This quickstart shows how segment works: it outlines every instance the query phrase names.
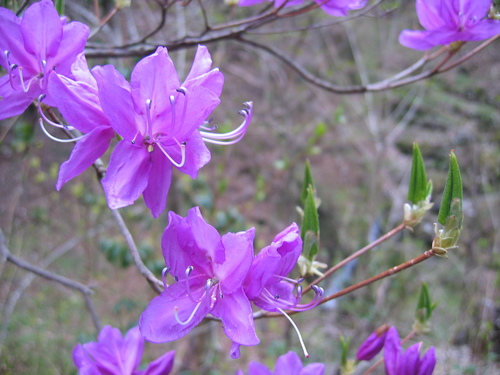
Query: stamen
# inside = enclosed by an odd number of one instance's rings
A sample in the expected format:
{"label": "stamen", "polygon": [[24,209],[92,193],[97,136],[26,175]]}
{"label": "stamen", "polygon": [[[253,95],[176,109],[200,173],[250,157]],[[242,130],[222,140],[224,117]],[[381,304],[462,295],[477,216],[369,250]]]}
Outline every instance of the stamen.
{"label": "stamen", "polygon": [[181,321],[178,314],[178,308],[176,305],[174,308],[174,315],[177,322],[182,325],[186,325],[190,323],[201,304],[201,300],[199,303],[197,303],[193,311],[186,321]]}
{"label": "stamen", "polygon": [[200,125],[200,129],[208,131],[212,131],[217,129],[219,127],[216,125],[214,125],[210,127],[206,126],[206,125],[211,123],[213,120],[214,119],[209,119],[203,122],[205,123],[201,126]]}
{"label": "stamen", "polygon": [[69,126],[65,124],[59,124],[50,120],[44,113],[42,109],[41,103],[46,96],[47,95],[43,94],[38,97],[39,106],[38,104],[38,110],[41,117],[42,117],[44,121],[53,126],[59,128],[67,130],[74,130],[75,128],[71,126]]}
{"label": "stamen", "polygon": [[[41,60],[41,63],[42,71],[40,75],[40,78],[42,78],[46,76],[46,68],[47,64],[46,60]],[[43,88],[43,79],[40,79],[39,82],[39,86],[42,90]]]}
{"label": "stamen", "polygon": [[173,159],[166,151],[159,142],[157,143],[156,144],[169,160],[173,165],[179,168],[180,168],[185,164],[186,158],[186,152],[185,150],[186,144],[184,141],[182,144],[180,143],[174,138],[179,146],[181,150],[181,159],[180,163],[175,162]]}
{"label": "stamen", "polygon": [[170,95],[169,98],[169,99],[171,106],[171,130],[172,134],[175,134],[176,128],[176,120],[175,99],[174,95]]}
{"label": "stamen", "polygon": [[288,314],[283,310],[279,308],[277,308],[289,321],[292,325],[296,331],[297,335],[298,335],[299,341],[303,350],[305,358],[309,358],[309,354],[305,346],[305,344],[298,328],[294,322]]}
{"label": "stamen", "polygon": [[135,144],[137,138],[140,133],[138,131],[132,140],[131,143],[134,144]]}
{"label": "stamen", "polygon": [[[147,121],[146,128],[146,135],[149,136],[149,139],[152,139],[152,130],[151,111],[152,100],[151,99],[147,99],[146,102],[146,109]],[[135,143],[135,139],[134,137],[134,141]]]}
{"label": "stamen", "polygon": [[252,110],[253,102],[247,102],[243,104],[248,107],[239,111],[239,114],[243,116],[244,120],[239,127],[227,133],[221,134],[216,134],[209,132],[205,130],[200,130],[200,134],[201,134],[204,141],[210,143],[222,145],[228,145],[236,143],[242,139],[246,133],[248,127],[251,121],[252,117]]}
{"label": "stamen", "polygon": [[181,116],[180,125],[181,127],[184,123],[187,110],[188,98],[186,94],[187,94],[187,89],[183,87],[181,87],[175,91],[181,93],[184,97],[184,102],[182,115]]}
{"label": "stamen", "polygon": [[11,86],[15,91],[17,88],[14,84],[14,77],[15,79],[13,72],[18,66],[17,64],[9,64],[8,74],[9,76],[9,81],[11,85]]}
{"label": "stamen", "polygon": [[41,127],[43,132],[51,139],[57,142],[64,143],[76,142],[77,141],[83,138],[86,135],[83,135],[79,137],[68,139],[60,139],[53,136],[44,128],[42,118],[40,118],[39,121],[39,123]]}
{"label": "stamen", "polygon": [[166,281],[166,278],[170,270],[170,267],[165,267],[162,271],[162,280],[164,285],[164,289],[167,289],[168,287],[168,285]]}

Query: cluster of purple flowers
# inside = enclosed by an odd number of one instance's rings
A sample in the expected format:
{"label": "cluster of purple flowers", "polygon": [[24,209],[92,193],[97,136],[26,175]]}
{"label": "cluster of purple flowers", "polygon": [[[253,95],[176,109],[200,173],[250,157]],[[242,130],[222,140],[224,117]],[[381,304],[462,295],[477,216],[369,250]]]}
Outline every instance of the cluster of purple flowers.
{"label": "cluster of purple flowers", "polygon": [[[296,288],[297,282],[286,277],[295,265],[303,249],[298,226],[294,223],[277,235],[271,244],[263,249],[254,257],[253,243],[255,231],[253,228],[243,232],[220,235],[215,228],[205,222],[198,208],[196,207],[190,210],[185,218],[170,211],[168,226],[163,234],[162,243],[163,254],[166,264],[163,274],[165,288],[161,295],[153,299],[140,318],[139,325],[146,339],[153,342],[170,342],[184,336],[208,314],[219,318],[226,334],[232,340],[231,357],[236,358],[240,357],[239,345],[255,345],[259,343],[254,324],[251,302],[267,311],[304,310],[312,308],[320,302],[323,292],[321,288],[315,287],[316,294],[314,299],[306,305],[300,304],[301,293],[300,286]],[[171,274],[176,282],[168,286],[166,279],[167,274]]]}
{"label": "cluster of purple flowers", "polygon": [[[62,164],[56,188],[60,189],[66,182],[83,172],[105,153],[114,137],[118,135],[121,139],[114,149],[104,178],[102,182],[110,208],[115,209],[130,205],[142,195],[153,216],[157,217],[165,210],[173,166],[193,178],[210,159],[210,152],[204,143],[231,144],[238,142],[245,134],[252,117],[252,102],[247,102],[240,113],[245,119],[238,128],[226,134],[214,133],[214,127],[208,127],[206,121],[218,104],[224,81],[222,73],[217,69],[211,69],[212,59],[206,47],[199,45],[191,70],[182,84],[165,47],[159,47],[156,52],[138,62],[133,71],[129,83],[112,65],[98,66],[89,71],[83,51],[89,34],[89,28],[80,22],[70,22],[60,17],[51,0],[43,0],[29,7],[21,19],[5,8],[0,8],[0,63],[8,72],[0,81],[0,120],[20,114],[38,97],[41,117],[53,126],[82,133],[68,161]],[[42,103],[58,109],[70,125],[55,124],[43,114]]]}

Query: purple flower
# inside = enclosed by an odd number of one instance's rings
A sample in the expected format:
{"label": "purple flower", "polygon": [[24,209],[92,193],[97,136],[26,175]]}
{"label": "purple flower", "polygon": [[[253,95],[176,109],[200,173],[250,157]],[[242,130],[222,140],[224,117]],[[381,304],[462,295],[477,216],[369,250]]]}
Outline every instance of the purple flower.
{"label": "purple flower", "polygon": [[113,66],[95,67],[92,72],[97,82],[99,101],[103,111],[113,129],[123,138],[116,146],[111,156],[106,176],[102,181],[110,208],[115,209],[130,205],[142,194],[146,204],[154,217],[158,217],[164,209],[174,166],[195,179],[200,168],[210,161],[210,153],[204,143],[229,144],[239,141],[243,136],[251,119],[251,103],[246,103],[249,108],[239,112],[246,118],[241,126],[226,134],[214,134],[205,126],[207,117],[219,103],[223,84],[223,75],[216,69],[210,70],[212,62],[209,52],[204,46],[199,45],[191,71],[182,85],[179,80],[172,61],[169,56],[166,48],[160,46],[155,53],[142,59],[132,71],[130,85]]}
{"label": "purple flower", "polygon": [[168,375],[172,369],[175,352],[173,351],[168,352],[149,364],[146,370],[138,370],[142,357],[144,346],[144,339],[138,327],[130,329],[124,339],[118,329],[106,325],[99,334],[97,342],[92,342],[76,345],[73,351],[73,360],[81,375]]}
{"label": "purple flower", "polygon": [[477,41],[485,39],[500,33],[500,21],[486,18],[491,5],[491,0],[416,0],[416,7],[418,18],[420,23],[426,30],[421,31],[409,30],[405,30],[400,34],[399,39],[400,43],[409,48],[420,50],[426,50],[439,45],[445,45],[459,41]]}
{"label": "purple flower", "polygon": [[97,159],[103,155],[109,147],[110,142],[115,136],[115,131],[111,126],[100,105],[97,83],[94,77],[89,70],[85,57],[82,52],[78,57],[71,69],[74,80],[59,74],[51,74],[49,92],[53,99],[57,101],[58,109],[71,126],[65,126],[54,123],[45,117],[40,109],[41,116],[53,126],[69,129],[76,129],[85,135],[78,140],[68,160],[62,164],[60,169],[56,189],[60,190],[65,183],[81,173],[94,163]]}
{"label": "purple flower", "polygon": [[418,343],[411,346],[403,353],[400,340],[397,329],[395,327],[391,327],[387,333],[384,346],[384,351],[385,369],[387,375],[432,375],[436,362],[434,347],[430,347],[423,357],[420,359],[420,350],[422,343]]}
{"label": "purple flower", "polygon": [[254,304],[267,311],[282,311],[285,309],[299,311],[304,311],[314,307],[320,302],[324,291],[320,288],[314,286],[316,294],[315,298],[309,303],[305,305],[299,304],[301,296],[301,286],[299,286],[297,295],[294,294],[295,285],[297,281],[285,278],[293,269],[302,251],[302,242],[298,225],[294,223],[278,234],[270,245],[262,249],[253,261],[252,266],[244,282],[244,289],[247,296]]}
{"label": "purple flower", "polygon": [[[197,206],[189,211],[186,219],[170,211],[169,224],[163,235],[162,242],[163,253],[167,267],[163,272],[165,288],[161,295],[153,299],[141,316],[139,324],[142,333],[147,340],[154,342],[170,342],[184,336],[209,313],[221,319],[226,334],[233,342],[233,348],[242,345],[255,345],[259,343],[255,330],[251,305],[243,290],[243,282],[251,266],[253,254],[254,229],[237,233],[230,233],[220,236],[216,229],[205,222]],[[165,278],[169,271],[177,282],[167,286]]]}
{"label": "purple flower", "polygon": [[375,331],[362,343],[357,352],[356,357],[358,361],[364,360],[365,361],[369,361],[380,352],[384,345],[387,334],[387,332],[390,327],[386,325],[384,325]]}
{"label": "purple flower", "polygon": [[[250,362],[249,367],[248,375],[319,375],[323,375],[324,371],[325,365],[321,363],[313,363],[304,367],[298,355],[294,352],[291,351],[286,354],[278,357],[274,372],[270,370],[263,364],[256,362]],[[236,375],[243,375],[243,371],[239,370]]]}
{"label": "purple flower", "polygon": [[[346,16],[349,11],[363,8],[366,4],[368,0],[333,0],[325,2],[325,0],[315,0],[321,7],[326,13],[332,16]],[[301,4],[305,1],[303,0],[240,0],[238,4],[240,6],[250,6],[267,1],[272,2],[274,1],[274,6],[277,8],[283,6],[285,3],[285,7],[297,5]]]}
{"label": "purple flower", "polygon": [[[7,70],[7,75],[0,78],[0,120],[21,114],[35,98],[42,94],[48,94],[49,77],[56,71],[63,75],[71,75],[70,68],[79,53],[83,52],[89,33],[89,27],[79,22],[73,22],[67,23],[65,19],[60,18],[51,0],[43,0],[28,7],[22,18],[18,18],[14,13],[7,9],[0,7],[0,65]],[[55,101],[48,95],[46,103],[50,105],[56,105]]]}

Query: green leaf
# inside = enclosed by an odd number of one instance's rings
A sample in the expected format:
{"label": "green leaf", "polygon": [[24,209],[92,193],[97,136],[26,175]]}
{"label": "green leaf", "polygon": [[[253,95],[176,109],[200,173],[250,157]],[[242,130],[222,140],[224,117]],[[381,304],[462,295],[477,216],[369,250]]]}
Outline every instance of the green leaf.
{"label": "green leaf", "polygon": [[462,180],[457,159],[452,149],[450,156],[450,161],[449,170],[443,194],[440,210],[438,216],[438,222],[443,225],[445,225],[447,220],[450,216],[455,216],[457,217],[459,228],[461,228],[462,206],[463,197],[462,184]]}
{"label": "green leaf", "polygon": [[56,0],[55,3],[55,7],[57,11],[60,16],[63,16],[65,11],[65,0]]}
{"label": "green leaf", "polygon": [[411,203],[415,204],[426,199],[428,190],[428,183],[427,181],[425,167],[423,158],[417,143],[413,143],[413,157],[412,164],[411,175],[408,193],[408,199]]}
{"label": "green leaf", "polygon": [[319,246],[319,218],[316,203],[315,196],[312,185],[309,185],[306,191],[307,193],[305,201],[303,221],[301,229],[301,237],[303,241],[303,254],[308,260],[313,261],[315,256],[318,252]]}
{"label": "green leaf", "polygon": [[422,283],[422,286],[420,292],[416,313],[416,317],[419,321],[424,322],[428,321],[431,317],[433,311],[437,305],[437,303],[432,303],[430,296],[429,289],[426,283]]}
{"label": "green leaf", "polygon": [[339,340],[340,340],[341,354],[341,365],[345,367],[346,365],[347,367],[348,355],[350,343],[350,339],[346,339],[343,335],[340,335]]}
{"label": "green leaf", "polygon": [[309,186],[312,186],[314,192],[314,190],[315,190],[313,178],[310,166],[309,160],[306,160],[305,166],[304,181],[301,194],[301,202],[305,205],[306,200]]}

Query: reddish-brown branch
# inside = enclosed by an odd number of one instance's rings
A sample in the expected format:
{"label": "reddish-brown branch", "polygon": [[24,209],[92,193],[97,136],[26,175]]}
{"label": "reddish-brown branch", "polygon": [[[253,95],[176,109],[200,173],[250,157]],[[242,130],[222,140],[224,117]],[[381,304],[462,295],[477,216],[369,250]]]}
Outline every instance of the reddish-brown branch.
{"label": "reddish-brown branch", "polygon": [[[427,251],[421,255],[408,261],[379,274],[373,277],[351,286],[329,296],[323,298],[320,304],[322,304],[334,299],[341,297],[365,286],[382,279],[393,275],[413,266],[422,262],[430,258],[435,255],[434,251],[432,249]],[[268,317],[278,317],[283,316],[279,313],[273,312],[260,312],[253,315],[255,319],[259,318]],[[297,311],[287,311],[288,315],[292,315],[298,312]]]}
{"label": "reddish-brown branch", "polygon": [[316,285],[330,276],[339,269],[346,265],[346,264],[362,255],[372,249],[384,242],[396,234],[405,229],[404,222],[398,226],[368,245],[354,253],[326,271],[323,275],[312,282],[304,291],[305,292],[311,289],[311,285]]}

